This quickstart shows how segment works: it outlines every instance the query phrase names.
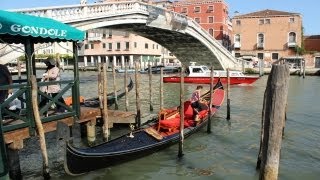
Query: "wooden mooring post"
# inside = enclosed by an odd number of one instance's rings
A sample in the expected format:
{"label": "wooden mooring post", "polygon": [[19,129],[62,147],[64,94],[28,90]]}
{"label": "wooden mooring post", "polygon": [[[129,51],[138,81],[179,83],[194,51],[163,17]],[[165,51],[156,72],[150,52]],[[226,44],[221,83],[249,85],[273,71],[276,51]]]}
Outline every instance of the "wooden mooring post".
{"label": "wooden mooring post", "polygon": [[109,139],[110,134],[109,131],[109,124],[108,115],[107,98],[107,85],[108,87],[107,80],[107,65],[108,64],[104,63],[103,68],[103,123],[104,121],[103,128],[103,135],[104,141],[108,141]]}
{"label": "wooden mooring post", "polygon": [[213,94],[214,80],[214,66],[211,66],[210,81],[210,98],[209,111],[207,129],[207,133],[211,133],[211,122],[212,110],[213,100],[212,102],[213,98]]}
{"label": "wooden mooring post", "polygon": [[227,118],[225,119],[230,120],[230,97],[229,99],[230,93],[230,71],[228,67],[227,70]]}
{"label": "wooden mooring post", "polygon": [[161,66],[160,71],[160,89],[159,87],[160,91],[160,110],[164,109],[163,108],[163,103],[164,105],[163,101],[164,103],[163,98],[163,69]]}
{"label": "wooden mooring post", "polygon": [[259,75],[260,77],[264,75],[264,59],[259,59]]}
{"label": "wooden mooring post", "polygon": [[305,74],[306,62],[307,61],[303,60],[303,78],[305,78]]}
{"label": "wooden mooring post", "polygon": [[32,74],[31,81],[31,86],[32,90],[31,94],[32,98],[32,107],[36,125],[38,134],[39,134],[39,139],[41,152],[43,159],[43,176],[45,179],[49,179],[50,178],[48,161],[48,157],[46,144],[44,131],[41,120],[39,112],[38,103],[38,90],[36,77],[33,75]]}
{"label": "wooden mooring post", "polygon": [[289,65],[273,65],[270,74],[268,78],[267,86],[264,95],[262,115],[262,123],[261,131],[260,148],[257,163],[257,169],[260,169],[260,180],[276,180],[278,177],[278,172],[279,166],[281,145],[282,139],[283,129],[285,122],[285,114],[286,108],[290,74]]}
{"label": "wooden mooring post", "polygon": [[128,89],[127,85],[128,79],[128,64],[126,61],[125,66],[125,72],[124,81],[125,95],[125,110],[128,111],[129,102],[128,99]]}
{"label": "wooden mooring post", "polygon": [[184,75],[184,68],[185,67],[181,66],[180,79],[180,119],[179,140],[179,146],[178,157],[182,157],[183,155],[183,150],[184,132]]}
{"label": "wooden mooring post", "polygon": [[149,99],[150,107],[150,111],[153,111],[152,98],[152,71],[150,62],[148,66],[149,74]]}
{"label": "wooden mooring post", "polygon": [[118,110],[118,103],[117,94],[116,79],[116,75],[114,62],[112,68],[113,81],[113,85],[115,100],[115,110]]}
{"label": "wooden mooring post", "polygon": [[136,119],[136,123],[137,127],[140,127],[141,125],[141,104],[140,100],[139,87],[139,81],[138,66],[138,62],[136,62],[135,65],[135,76],[136,98],[136,108],[137,112]]}

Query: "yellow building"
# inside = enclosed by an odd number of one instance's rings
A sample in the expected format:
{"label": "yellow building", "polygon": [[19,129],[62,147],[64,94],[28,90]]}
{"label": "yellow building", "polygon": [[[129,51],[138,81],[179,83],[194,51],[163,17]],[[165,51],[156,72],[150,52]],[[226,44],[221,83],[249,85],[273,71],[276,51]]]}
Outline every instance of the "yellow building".
{"label": "yellow building", "polygon": [[233,41],[234,55],[237,57],[242,57],[245,59],[261,59],[265,60],[267,66],[271,64],[272,62],[281,58],[296,56],[296,47],[301,47],[302,35],[302,17],[299,13],[295,13],[271,10],[270,9],[260,11],[241,15],[237,15],[232,18],[233,34]]}

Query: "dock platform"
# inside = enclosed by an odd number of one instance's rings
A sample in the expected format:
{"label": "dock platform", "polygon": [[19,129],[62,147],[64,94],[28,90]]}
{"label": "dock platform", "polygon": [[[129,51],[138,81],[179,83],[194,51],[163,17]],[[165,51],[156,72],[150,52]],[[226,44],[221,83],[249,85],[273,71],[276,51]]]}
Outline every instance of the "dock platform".
{"label": "dock platform", "polygon": [[[76,123],[81,124],[85,124],[90,122],[96,125],[97,119],[101,118],[101,111],[99,108],[81,107],[80,111],[81,113],[79,119],[75,119],[74,117],[69,117],[54,121],[43,123],[44,133],[55,131],[57,127],[58,122],[62,122],[67,125],[72,127]],[[16,130],[10,131],[4,133],[4,138],[5,144],[8,144],[11,149],[23,149],[23,140],[31,137],[29,127],[24,127]],[[111,129],[115,123],[135,123],[135,118],[136,114],[134,112],[130,112],[113,110],[108,110],[109,126]],[[23,124],[25,122],[21,120],[7,119],[3,121],[3,126]]]}

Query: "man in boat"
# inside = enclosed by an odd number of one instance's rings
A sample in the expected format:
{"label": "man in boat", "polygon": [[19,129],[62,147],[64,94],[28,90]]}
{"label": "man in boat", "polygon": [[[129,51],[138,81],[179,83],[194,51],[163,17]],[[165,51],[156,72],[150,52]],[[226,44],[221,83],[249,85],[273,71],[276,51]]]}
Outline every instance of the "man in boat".
{"label": "man in boat", "polygon": [[209,109],[208,108],[207,102],[203,99],[201,99],[201,91],[203,88],[203,86],[199,85],[198,85],[195,91],[192,93],[190,101],[191,101],[191,107],[192,107],[194,112],[193,113],[193,118],[197,123],[200,119],[198,114],[203,110]]}

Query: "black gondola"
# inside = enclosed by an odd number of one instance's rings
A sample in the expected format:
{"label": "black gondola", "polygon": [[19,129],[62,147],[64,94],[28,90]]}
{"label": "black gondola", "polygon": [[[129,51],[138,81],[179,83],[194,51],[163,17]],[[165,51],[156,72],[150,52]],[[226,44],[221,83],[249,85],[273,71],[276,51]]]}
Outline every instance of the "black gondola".
{"label": "black gondola", "polygon": [[[158,118],[147,122],[140,128],[133,131],[132,132],[96,146],[88,148],[81,148],[73,147],[70,142],[67,143],[66,148],[66,154],[64,167],[66,172],[71,175],[79,175],[87,172],[117,164],[142,157],[167,147],[178,142],[179,138],[180,114],[176,107],[175,109],[161,111]],[[199,112],[200,120],[196,123],[193,119],[193,108],[191,108],[190,101],[186,101],[185,105],[184,136],[187,137],[194,133],[207,124],[208,114],[208,109]],[[220,80],[216,85],[213,93],[212,114],[214,114],[220,107],[224,100],[225,93]],[[210,100],[210,92],[203,94],[202,98],[208,101]]]}
{"label": "black gondola", "polygon": [[[87,99],[84,100],[83,106],[90,107],[99,107],[100,105],[98,96],[93,98]],[[115,93],[113,92],[107,94],[107,103],[108,107],[114,104],[115,102]],[[121,89],[117,91],[117,99],[120,99],[121,97],[125,96],[125,89]],[[128,85],[127,84],[128,92],[132,90],[134,85],[132,80],[130,77],[130,81]]]}

